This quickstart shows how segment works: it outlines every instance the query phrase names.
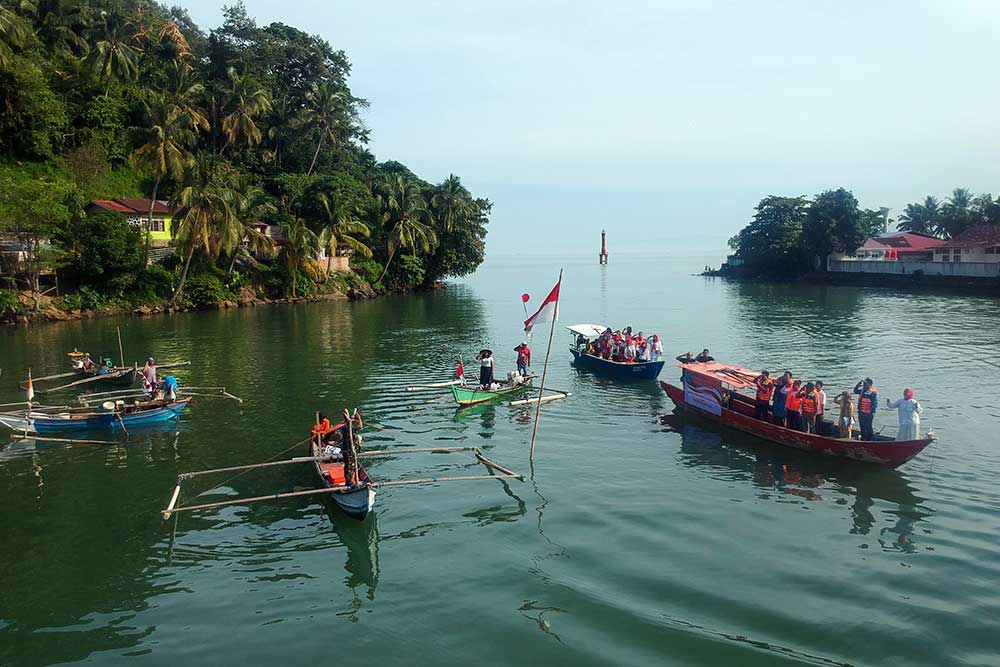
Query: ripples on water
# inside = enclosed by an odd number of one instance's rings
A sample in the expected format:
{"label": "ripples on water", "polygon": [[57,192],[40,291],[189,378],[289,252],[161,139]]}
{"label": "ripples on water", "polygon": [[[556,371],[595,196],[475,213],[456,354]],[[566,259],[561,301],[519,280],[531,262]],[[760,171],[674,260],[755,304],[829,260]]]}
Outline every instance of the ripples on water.
{"label": "ripples on water", "polygon": [[[861,289],[729,284],[685,275],[689,264],[666,258],[620,258],[609,268],[568,262],[561,324],[599,320],[661,333],[670,354],[710,347],[717,358],[826,381],[829,396],[871,374],[885,399],[913,386],[940,441],[895,472],[807,456],[674,414],[656,384],[618,384],[570,368],[561,330],[554,345],[549,385],[575,395],[544,406],[534,480],[382,489],[372,518],[359,524],[311,499],[223,508],[162,523],[158,515],[179,472],[305,453],[283,449],[303,438],[317,408],[332,415],[355,404],[365,409],[367,447],[476,446],[505,466],[525,471],[534,410],[485,405],[458,412],[446,392],[406,392],[407,385],[448,380],[461,356],[473,376],[475,351],[488,345],[506,371],[519,340],[520,292],[542,295],[555,279],[554,264],[494,261],[472,280],[439,293],[366,303],[267,308],[123,321],[129,354],[193,360],[193,368],[177,373],[184,385],[222,384],[248,401],[241,407],[202,400],[171,433],[138,434],[127,445],[100,449],[11,445],[0,450],[0,516],[7,534],[0,551],[0,664],[39,664],[90,660],[107,665],[149,655],[156,662],[224,660],[254,665],[352,654],[380,662],[575,664],[997,664],[993,622],[1000,610],[993,584],[1000,573],[996,433],[1000,404],[989,388],[1000,361],[996,300]],[[116,346],[113,320],[4,332],[2,400],[15,400],[5,370],[29,365],[53,373],[64,348],[84,338],[95,347]],[[292,466],[188,483],[184,498],[205,501],[313,486],[310,470]],[[393,456],[366,464],[378,480],[483,473],[469,454]],[[533,341],[537,369],[544,354],[544,334]]]}

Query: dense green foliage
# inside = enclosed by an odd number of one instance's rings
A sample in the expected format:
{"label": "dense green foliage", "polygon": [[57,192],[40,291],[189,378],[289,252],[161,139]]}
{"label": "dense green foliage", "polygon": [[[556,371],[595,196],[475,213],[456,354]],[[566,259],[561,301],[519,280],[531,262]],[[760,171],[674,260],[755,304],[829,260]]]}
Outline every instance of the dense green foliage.
{"label": "dense green foliage", "polygon": [[[413,289],[473,271],[483,259],[490,201],[473,196],[454,174],[435,186],[395,161],[379,163],[366,147],[370,135],[360,116],[367,103],[350,92],[348,56],[320,38],[284,24],[257,25],[240,3],[224,9],[224,24],[205,35],[182,9],[144,0],[85,0],[76,3],[0,1],[0,235],[16,238],[31,254],[29,276],[19,275],[19,286],[36,291],[47,268],[57,272],[69,304],[174,302],[193,305],[234,298],[249,288],[262,296],[299,295],[330,283],[330,256],[348,254],[357,273],[382,289]],[[87,201],[120,197],[167,198],[177,209],[172,226],[177,257],[161,266],[143,268],[150,253],[149,236],[119,220],[86,216]],[[253,225],[260,220],[282,230],[277,243]]]}
{"label": "dense green foliage", "polygon": [[[753,220],[728,242],[730,246],[751,272],[778,275],[795,275],[822,267],[824,258],[832,253],[852,254],[863,244],[866,238],[879,235],[894,221],[888,218],[887,210],[862,209],[851,191],[841,188],[822,192],[812,198],[767,196],[756,207]],[[899,218],[897,230],[950,238],[975,225],[1000,223],[1000,199],[994,200],[990,194],[975,196],[965,189],[959,187],[942,206],[935,197],[927,197],[924,202],[909,204]]]}

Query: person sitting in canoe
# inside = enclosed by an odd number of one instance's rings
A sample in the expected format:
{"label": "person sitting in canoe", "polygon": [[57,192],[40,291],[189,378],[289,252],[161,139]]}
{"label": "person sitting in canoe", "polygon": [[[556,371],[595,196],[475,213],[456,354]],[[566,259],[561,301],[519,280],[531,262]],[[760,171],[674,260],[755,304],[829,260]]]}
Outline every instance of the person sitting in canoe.
{"label": "person sitting in canoe", "polygon": [[81,368],[85,371],[93,371],[96,367],[96,365],[90,357],[89,353],[84,353],[83,358],[81,362]]}
{"label": "person sitting in canoe", "polygon": [[488,349],[482,349],[475,359],[480,362],[480,388],[487,389],[493,384],[494,374],[494,361],[492,355],[492,351]]}

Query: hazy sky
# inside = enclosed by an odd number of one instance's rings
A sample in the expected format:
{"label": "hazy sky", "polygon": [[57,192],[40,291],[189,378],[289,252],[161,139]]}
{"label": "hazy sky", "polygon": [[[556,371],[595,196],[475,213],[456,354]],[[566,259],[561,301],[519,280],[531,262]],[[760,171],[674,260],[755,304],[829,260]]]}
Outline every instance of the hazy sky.
{"label": "hazy sky", "polygon": [[[863,206],[900,208],[929,194],[944,196],[956,185],[1000,195],[1000,94],[997,41],[1000,30],[1000,1],[871,1],[621,2],[457,1],[325,2],[246,0],[247,10],[262,24],[277,20],[317,34],[348,54],[353,66],[351,90],[372,102],[365,119],[372,132],[372,149],[379,159],[399,159],[427,180],[439,181],[454,171],[473,192],[495,201],[488,243],[491,253],[597,251],[601,226],[608,228],[610,250],[724,250],[724,241],[748,221],[755,203],[766,194],[808,195],[840,185],[854,191]],[[221,6],[211,1],[181,2],[205,31],[221,23]]]}

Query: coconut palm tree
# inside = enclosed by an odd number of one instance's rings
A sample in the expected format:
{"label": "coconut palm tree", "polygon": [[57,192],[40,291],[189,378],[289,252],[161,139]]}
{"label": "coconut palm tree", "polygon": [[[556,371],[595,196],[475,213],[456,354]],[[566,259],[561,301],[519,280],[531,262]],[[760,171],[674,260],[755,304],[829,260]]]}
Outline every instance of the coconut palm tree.
{"label": "coconut palm tree", "polygon": [[284,96],[280,101],[272,105],[270,117],[270,126],[267,134],[273,145],[272,157],[275,167],[280,169],[282,153],[286,139],[296,127],[296,123],[298,110]]}
{"label": "coconut palm tree", "polygon": [[323,225],[319,235],[320,244],[327,254],[327,262],[326,273],[330,274],[333,256],[336,255],[340,246],[346,246],[356,253],[368,258],[372,257],[372,250],[355,236],[370,237],[371,232],[367,225],[356,219],[355,211],[343,204],[341,199],[328,197],[325,193],[319,193],[318,198],[320,206],[324,213]]}
{"label": "coconut palm tree", "polygon": [[7,67],[15,51],[19,51],[25,48],[34,41],[34,35],[30,22],[10,9],[0,6],[0,67]]}
{"label": "coconut palm tree", "polygon": [[244,240],[248,245],[250,250],[263,255],[270,255],[274,248],[273,240],[265,234],[257,230],[253,225],[263,219],[276,213],[276,207],[264,190],[254,179],[244,174],[236,174],[230,180],[228,189],[231,196],[236,225],[230,231],[238,232],[238,237],[232,245],[231,258],[227,273],[231,274],[238,256],[249,252],[244,244]]}
{"label": "coconut palm tree", "polygon": [[470,193],[461,183],[460,178],[452,174],[437,188],[431,198],[431,205],[435,213],[436,218],[446,232],[452,232],[455,228],[475,215],[477,211]]}
{"label": "coconut palm tree", "polygon": [[80,34],[90,29],[89,16],[85,17],[86,8],[81,3],[70,0],[39,0],[35,2],[28,0],[21,0],[18,4],[17,11],[23,16],[32,20],[35,36],[48,52],[71,60],[87,54],[90,46]]}
{"label": "coconut palm tree", "polygon": [[938,220],[938,232],[946,238],[951,238],[971,227],[974,223],[972,207],[974,196],[967,188],[956,188],[941,208]]}
{"label": "coconut palm tree", "polygon": [[311,90],[306,95],[306,107],[303,111],[302,125],[310,130],[317,131],[319,135],[315,152],[306,175],[311,175],[315,167],[321,147],[327,138],[332,144],[336,143],[337,133],[337,120],[346,103],[345,97],[341,92],[333,90],[327,82],[313,83]]}
{"label": "coconut palm tree", "polygon": [[437,243],[436,235],[430,224],[433,220],[425,200],[417,183],[406,179],[400,173],[385,179],[379,185],[377,198],[383,211],[382,220],[390,229],[387,238],[388,258],[378,281],[384,278],[398,249],[421,250],[426,253]]}
{"label": "coconut palm tree", "polygon": [[180,247],[186,250],[186,257],[179,284],[171,298],[170,305],[174,305],[183,291],[193,254],[199,248],[211,257],[217,257],[220,251],[218,230],[234,225],[235,216],[228,190],[221,181],[219,168],[212,158],[201,153],[188,167],[186,185],[177,193],[172,202],[179,210],[172,220],[172,232]]}
{"label": "coconut palm tree", "polygon": [[935,235],[937,231],[937,220],[940,208],[939,200],[932,196],[927,196],[923,203],[912,203],[907,205],[904,211],[899,217],[897,229],[901,231],[930,235]]}
{"label": "coconut palm tree", "polygon": [[270,94],[248,74],[240,74],[231,66],[226,72],[229,80],[226,92],[226,102],[221,121],[222,133],[226,140],[222,150],[241,137],[245,140],[248,146],[255,146],[261,142],[262,134],[256,119],[271,108]]}
{"label": "coconut palm tree", "polygon": [[87,58],[87,64],[98,73],[99,80],[106,82],[105,98],[109,95],[112,83],[116,80],[131,80],[138,76],[137,51],[133,48],[135,32],[133,24],[118,11],[102,11],[96,31],[96,40]]}
{"label": "coconut palm tree", "polygon": [[283,266],[291,284],[291,294],[293,298],[297,297],[297,276],[300,270],[312,274],[316,274],[312,267],[315,262],[314,258],[319,251],[319,240],[317,236],[306,224],[303,220],[296,218],[284,226],[285,236],[285,242],[282,246],[278,256],[279,263]]}

